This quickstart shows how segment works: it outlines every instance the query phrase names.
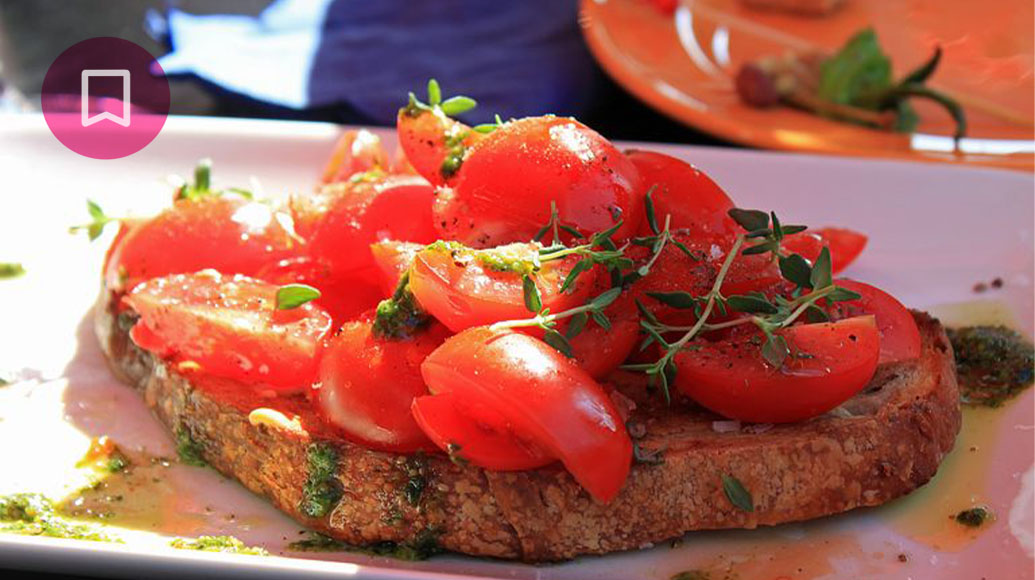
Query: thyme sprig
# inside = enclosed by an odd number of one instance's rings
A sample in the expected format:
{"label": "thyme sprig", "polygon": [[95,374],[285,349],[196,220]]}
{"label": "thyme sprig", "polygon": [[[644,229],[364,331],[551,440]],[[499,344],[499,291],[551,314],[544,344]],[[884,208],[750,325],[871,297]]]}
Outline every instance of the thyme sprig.
{"label": "thyme sprig", "polygon": [[440,112],[450,117],[462,114],[475,108],[478,104],[474,99],[461,95],[448,98],[443,101],[441,88],[437,80],[433,78],[428,81],[427,88],[427,103],[420,101],[412,91],[408,95],[408,104],[403,110],[414,117],[422,112]]}
{"label": "thyme sprig", "polygon": [[703,256],[698,252],[691,250],[675,237],[671,229],[671,214],[666,214],[664,221],[664,228],[659,227],[652,195],[657,186],[653,185],[647,192],[645,196],[645,202],[646,218],[653,235],[634,238],[629,242],[633,245],[650,248],[651,255],[646,262],[634,271],[626,274],[623,280],[624,283],[630,283],[649,274],[654,265],[667,245],[671,243],[686,255],[696,261],[702,260]]}
{"label": "thyme sprig", "polygon": [[233,193],[251,201],[254,197],[251,191],[235,187],[220,189],[213,189],[211,180],[212,160],[208,158],[203,158],[196,164],[193,174],[193,183],[178,177],[173,177],[179,182],[174,191],[174,201],[185,200],[195,200],[206,197],[215,196],[220,196],[226,193]]}
{"label": "thyme sprig", "polygon": [[748,232],[745,236],[748,239],[760,239],[761,241],[746,248],[742,254],[747,255],[771,253],[773,261],[777,261],[782,254],[781,243],[786,236],[805,231],[808,226],[800,225],[782,225],[775,213],[749,209],[733,208],[728,212],[730,217]]}
{"label": "thyme sprig", "polygon": [[[633,266],[633,261],[624,254],[628,246],[617,247],[611,237],[621,228],[624,223],[620,220],[610,228],[591,235],[586,243],[569,247],[559,242],[559,237],[554,229],[554,243],[539,250],[539,259],[541,263],[565,258],[569,256],[579,256],[581,260],[577,261],[567,275],[561,287],[561,292],[571,291],[580,275],[599,265],[620,276],[621,272]],[[567,228],[554,221],[553,228]]]}
{"label": "thyme sprig", "polygon": [[490,133],[494,131],[505,124],[505,121],[501,118],[499,114],[495,114],[493,122],[476,125],[471,129],[476,132],[486,134]]}
{"label": "thyme sprig", "polygon": [[666,329],[655,325],[656,320],[652,315],[649,319],[641,320],[641,326],[652,340],[658,343],[665,351],[661,358],[654,363],[626,365],[621,368],[645,372],[652,384],[660,386],[667,403],[671,403],[670,382],[674,377],[676,370],[674,358],[691,340],[702,332],[708,319],[716,305],[725,302],[720,290],[723,282],[733,262],[744,243],[745,236],[741,233],[736,239],[730,251],[727,255],[709,292],[703,297],[694,297],[687,293],[651,293],[652,297],[671,305],[678,304],[683,307],[696,308],[703,300],[703,305],[694,325],[690,326],[680,338],[674,342],[669,342],[662,334]]}
{"label": "thyme sprig", "polygon": [[106,215],[101,207],[95,202],[88,199],[86,203],[89,216],[92,220],[87,223],[69,227],[69,233],[75,234],[81,231],[86,231],[90,241],[94,241],[101,236],[106,226],[110,223],[119,221],[121,219],[112,217]]}
{"label": "thyme sprig", "polygon": [[[496,322],[489,327],[494,331],[507,329],[532,327],[541,329],[545,332],[542,340],[566,356],[573,357],[573,351],[569,340],[581,333],[590,318],[603,329],[611,329],[611,322],[603,311],[618,298],[622,291],[622,287],[613,287],[590,299],[586,304],[556,313],[551,313],[547,307],[531,318]],[[557,321],[571,318],[566,332],[562,334],[557,328]]]}
{"label": "thyme sprig", "polygon": [[[767,338],[760,348],[765,361],[777,368],[781,368],[791,352],[786,339],[776,332],[789,326],[804,315],[815,321],[828,320],[827,314],[818,304],[858,299],[861,295],[834,284],[829,248],[823,247],[813,266],[799,254],[786,255],[779,246],[785,235],[804,231],[805,226],[782,226],[774,213],[755,210],[732,209],[728,214],[748,232],[737,236],[718,273],[709,292],[703,296],[695,296],[687,292],[649,292],[648,296],[673,308],[694,310],[696,322],[689,326],[676,326],[664,324],[638,301],[637,306],[642,315],[641,326],[647,335],[641,350],[655,342],[665,351],[656,362],[623,366],[628,370],[646,372],[652,384],[660,386],[667,402],[671,401],[669,386],[676,374],[675,355],[690,348],[690,342],[703,333],[749,323],[756,325]],[[778,295],[771,298],[760,292],[727,296],[721,294],[721,287],[733,262],[740,256],[769,252],[779,263],[781,274],[797,287],[790,298]],[[717,323],[708,322],[715,310],[724,315],[731,311],[749,315]],[[758,243],[741,250],[747,239],[763,239]],[[665,336],[675,331],[683,334],[673,342]]]}

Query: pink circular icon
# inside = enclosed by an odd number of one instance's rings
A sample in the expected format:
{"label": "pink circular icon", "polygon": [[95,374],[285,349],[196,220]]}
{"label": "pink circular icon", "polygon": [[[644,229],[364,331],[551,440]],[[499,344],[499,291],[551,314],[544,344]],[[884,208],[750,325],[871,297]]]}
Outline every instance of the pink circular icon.
{"label": "pink circular icon", "polygon": [[65,50],[50,66],[43,82],[41,104],[44,117],[52,133],[64,145],[76,153],[95,159],[115,159],[125,157],[142,149],[156,137],[164,125],[170,106],[169,86],[164,72],[150,53],[133,42],[113,37],[99,37],[80,42]]}

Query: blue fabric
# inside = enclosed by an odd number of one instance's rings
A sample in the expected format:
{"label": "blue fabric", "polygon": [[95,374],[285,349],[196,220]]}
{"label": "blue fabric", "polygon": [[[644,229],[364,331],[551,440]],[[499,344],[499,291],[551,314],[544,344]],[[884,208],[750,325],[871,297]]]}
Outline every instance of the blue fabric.
{"label": "blue fabric", "polygon": [[427,78],[438,78],[445,96],[465,94],[479,100],[479,108],[466,116],[468,120],[490,120],[494,112],[506,117],[544,113],[577,114],[591,98],[598,75],[578,30],[575,0],[537,0],[506,2],[477,0],[398,1],[384,0],[277,0],[257,18],[237,16],[193,16],[177,11],[170,13],[170,37],[175,51],[159,60],[169,74],[192,73],[223,88],[267,103],[299,109],[345,104],[378,122],[390,125],[409,90],[423,97]]}

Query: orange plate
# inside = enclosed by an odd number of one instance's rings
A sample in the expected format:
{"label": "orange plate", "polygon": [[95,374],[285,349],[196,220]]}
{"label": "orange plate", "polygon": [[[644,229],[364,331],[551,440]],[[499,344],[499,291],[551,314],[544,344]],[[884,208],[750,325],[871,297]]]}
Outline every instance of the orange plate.
{"label": "orange plate", "polygon": [[[936,0],[847,0],[840,10],[826,17],[805,17],[746,8],[739,0],[681,0],[674,14],[662,14],[649,0],[582,0],[580,20],[589,46],[601,65],[624,87],[655,108],[688,125],[741,144],[764,148],[910,160],[976,164],[1028,171],[1035,169],[1035,75],[1033,71],[1033,5],[1031,0],[998,0],[994,2],[940,2]],[[740,103],[731,81],[742,62],[792,50],[836,51],[852,34],[868,26],[875,27],[884,49],[891,57],[898,77],[928,58],[936,43],[943,47],[944,57],[931,85],[954,95],[967,111],[969,131],[956,153],[950,138],[954,125],[946,113],[926,102],[915,101],[922,120],[916,134],[886,132],[831,120],[786,107],[758,111]]]}

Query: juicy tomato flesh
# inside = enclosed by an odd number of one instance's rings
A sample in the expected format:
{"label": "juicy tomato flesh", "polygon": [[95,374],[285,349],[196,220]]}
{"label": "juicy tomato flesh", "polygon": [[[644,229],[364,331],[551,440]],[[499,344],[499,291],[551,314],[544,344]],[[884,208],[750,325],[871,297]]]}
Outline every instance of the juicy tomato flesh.
{"label": "juicy tomato flesh", "polygon": [[440,186],[452,181],[455,176],[455,171],[442,171],[447,157],[459,155],[462,160],[464,151],[482,139],[483,135],[472,130],[468,126],[445,115],[440,110],[411,112],[404,108],[399,113],[397,119],[397,127],[400,149],[404,152],[409,165],[418,173],[434,185]]}
{"label": "juicy tomato flesh", "polygon": [[783,248],[788,252],[801,254],[805,258],[814,263],[823,247],[828,247],[831,257],[832,272],[836,274],[842,271],[857,259],[865,247],[868,240],[866,235],[850,229],[827,227],[803,232],[786,237],[782,243]]}
{"label": "juicy tomato flesh", "polygon": [[503,417],[493,420],[479,417],[491,416],[491,411],[481,408],[478,419],[461,398],[451,394],[440,394],[433,396],[423,396],[414,400],[412,410],[414,418],[429,438],[440,448],[458,460],[467,461],[486,469],[497,471],[516,471],[534,469],[551,463],[555,460],[530,442],[524,440],[516,434],[501,428],[507,424]]}
{"label": "juicy tomato flesh", "polygon": [[762,423],[784,423],[804,420],[829,411],[855,395],[871,380],[877,367],[880,350],[880,337],[873,316],[863,316],[834,322],[791,326],[779,332],[787,342],[791,353],[779,369],[762,358],[759,333],[740,333],[728,340],[698,343],[699,348],[678,354],[675,359],[677,367],[675,386],[699,404],[730,419]]}
{"label": "juicy tomato flesh", "polygon": [[[599,501],[606,502],[614,498],[624,483],[630,468],[632,445],[622,420],[607,394],[587,373],[542,341],[521,333],[493,331],[484,327],[475,327],[453,336],[427,358],[421,368],[426,384],[435,396],[446,394],[491,409],[493,413],[506,419],[507,425],[493,425],[495,431],[515,433],[552,457],[559,459],[580,485]],[[452,435],[446,426],[436,426],[439,437],[448,440]]]}
{"label": "juicy tomato flesh", "polygon": [[[733,201],[709,176],[695,167],[677,158],[655,152],[634,150],[625,153],[639,171],[642,186],[645,192],[653,188],[651,196],[658,227],[662,229],[668,215],[671,230],[685,229],[696,234],[726,236],[736,236],[738,226],[728,215],[728,211],[734,207]],[[646,236],[654,234],[645,218],[641,223],[638,234]]]}
{"label": "juicy tomato flesh", "polygon": [[364,129],[358,130],[348,130],[343,133],[336,144],[322,176],[322,183],[326,184],[346,181],[354,175],[363,173],[375,169],[389,169],[389,159],[378,136]]}
{"label": "juicy tomato flesh", "polygon": [[907,308],[893,296],[874,286],[848,279],[838,279],[835,284],[860,294],[861,298],[857,300],[836,303],[828,309],[834,319],[840,319],[871,314],[875,318],[880,338],[880,363],[889,363],[918,358],[922,350],[922,342],[919,329],[914,318]]}
{"label": "juicy tomato flesh", "polygon": [[380,286],[371,283],[375,272],[361,272],[351,275],[337,275],[332,272],[329,266],[309,256],[301,256],[278,261],[263,268],[256,277],[279,286],[296,283],[309,285],[321,291],[321,297],[312,302],[324,309],[331,315],[336,327],[364,312],[373,308],[387,295]]}
{"label": "juicy tomato flesh", "polygon": [[623,225],[614,236],[615,241],[627,238],[636,231],[643,212],[642,190],[635,166],[606,139],[574,119],[557,117],[531,117],[507,123],[486,136],[470,149],[451,187],[440,191],[434,206],[436,228],[442,238],[460,241],[469,246],[481,248],[531,240],[551,217],[551,202],[555,202],[561,224],[578,229],[584,235],[608,229],[621,220]]}
{"label": "juicy tomato flesh", "polygon": [[380,338],[373,333],[370,315],[358,320],[346,323],[324,351],[319,371],[319,384],[315,390],[315,401],[322,415],[352,441],[377,449],[402,453],[434,448],[410,413],[414,399],[429,393],[420,372],[420,366],[427,356],[443,342],[449,333],[442,325],[435,324],[407,339],[397,340]]}
{"label": "juicy tomato flesh", "polygon": [[122,300],[141,317],[129,334],[138,346],[161,356],[195,363],[203,373],[265,387],[281,393],[297,392],[307,388],[315,379],[321,342],[331,329],[332,319],[322,308],[309,303],[290,310],[276,310],[275,305],[278,286],[242,276],[225,276],[210,269],[199,273],[174,275],[150,280],[139,285]]}
{"label": "juicy tomato flesh", "polygon": [[293,197],[290,204],[298,233],[307,240],[307,250],[310,255],[328,265],[335,274],[349,274],[375,267],[370,249],[370,244],[389,239],[428,243],[436,238],[431,222],[431,205],[434,195],[433,188],[424,179],[414,176],[389,175],[373,179],[325,186],[318,193]]}
{"label": "juicy tomato flesh", "polygon": [[401,278],[411,267],[418,252],[424,248],[425,244],[388,240],[370,245],[370,249],[376,266],[378,283],[387,295],[391,295],[397,287]]}
{"label": "juicy tomato flesh", "polygon": [[[690,256],[673,244],[666,245],[648,275],[634,284],[632,292],[648,309],[663,321],[674,325],[691,324],[695,321],[692,310],[678,309],[664,304],[649,296],[648,293],[687,292],[694,296],[704,296],[710,291],[732,245],[732,239],[719,236],[699,237],[677,233],[676,238],[690,250]],[[739,255],[731,264],[720,290],[726,296],[764,290],[780,283],[782,277],[777,265],[766,255]],[[646,260],[641,256],[640,262]]]}
{"label": "juicy tomato flesh", "polygon": [[[528,318],[534,314],[525,305],[522,274],[514,271],[500,271],[493,263],[512,263],[531,260],[538,252],[536,244],[513,244],[484,251],[472,251],[466,248],[456,249],[435,244],[417,253],[410,272],[409,285],[419,304],[429,313],[455,332],[504,320]],[[559,291],[566,276],[579,258],[572,257],[546,262],[534,277],[545,308],[558,312],[585,304],[595,286],[594,281],[599,269],[595,268],[582,274],[568,291]]]}
{"label": "juicy tomato flesh", "polygon": [[[631,293],[626,292],[603,311],[612,326],[605,328],[590,319],[580,333],[568,340],[572,348],[574,361],[594,379],[602,380],[626,360],[640,341],[641,335],[638,313]],[[566,319],[565,323],[557,327],[560,332],[566,332],[570,319]]]}
{"label": "juicy tomato flesh", "polygon": [[129,290],[144,280],[172,274],[193,272],[211,267],[225,274],[254,275],[267,264],[292,256],[297,250],[297,243],[281,221],[285,216],[280,216],[266,205],[233,197],[206,197],[193,200],[181,200],[155,217],[129,227],[113,247],[108,262],[105,277],[109,288]]}

